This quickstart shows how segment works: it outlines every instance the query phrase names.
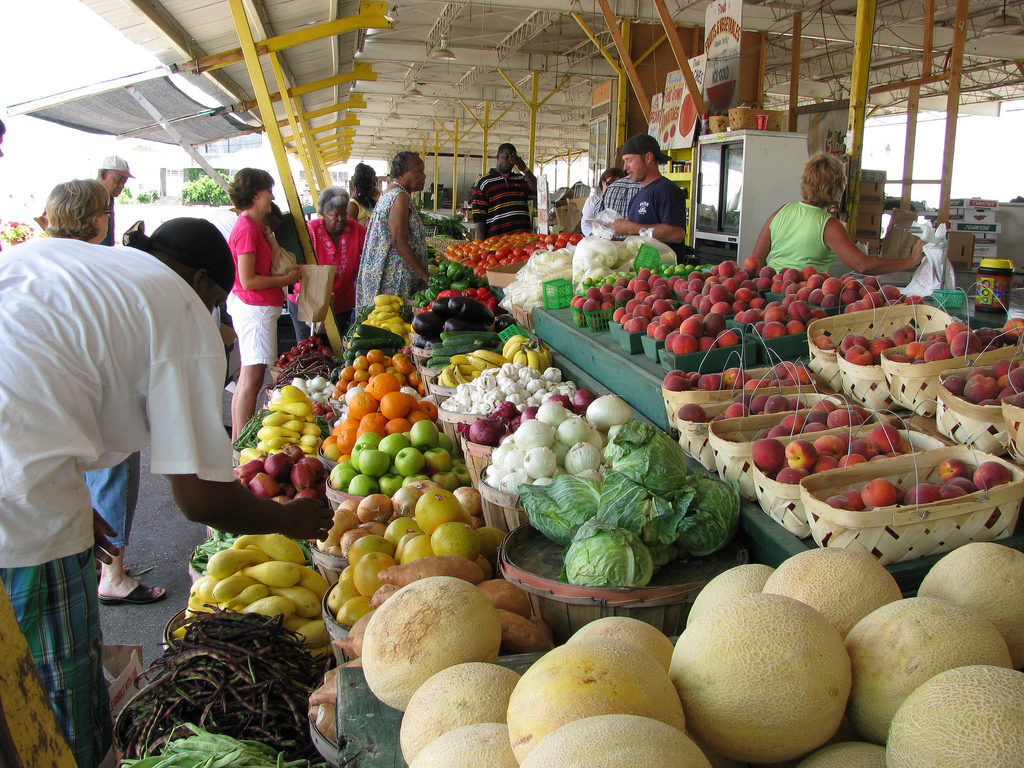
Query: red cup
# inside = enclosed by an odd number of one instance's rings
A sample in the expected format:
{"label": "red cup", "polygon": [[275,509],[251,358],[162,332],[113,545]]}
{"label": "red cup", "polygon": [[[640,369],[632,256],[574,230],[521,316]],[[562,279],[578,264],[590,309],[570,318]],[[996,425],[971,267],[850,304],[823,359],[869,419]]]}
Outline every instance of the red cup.
{"label": "red cup", "polygon": [[755,116],[756,118],[756,122],[757,130],[766,130],[767,124],[768,115],[764,114],[759,114]]}

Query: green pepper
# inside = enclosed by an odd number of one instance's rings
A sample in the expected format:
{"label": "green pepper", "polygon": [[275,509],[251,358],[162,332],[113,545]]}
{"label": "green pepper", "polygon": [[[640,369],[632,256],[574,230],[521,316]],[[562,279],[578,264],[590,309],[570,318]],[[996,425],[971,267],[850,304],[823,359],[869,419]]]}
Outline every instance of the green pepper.
{"label": "green pepper", "polygon": [[428,287],[424,292],[426,300],[422,306],[426,306],[431,303],[438,298],[439,291],[435,289]]}
{"label": "green pepper", "polygon": [[452,282],[450,288],[454,291],[464,291],[470,288],[469,281],[467,280],[457,280],[459,281]]}

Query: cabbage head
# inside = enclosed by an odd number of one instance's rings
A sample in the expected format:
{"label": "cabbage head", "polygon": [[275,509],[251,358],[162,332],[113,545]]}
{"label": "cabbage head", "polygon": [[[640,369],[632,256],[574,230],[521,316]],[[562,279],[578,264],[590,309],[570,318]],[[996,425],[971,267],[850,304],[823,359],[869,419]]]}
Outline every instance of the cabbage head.
{"label": "cabbage head", "polygon": [[545,486],[525,485],[519,487],[519,500],[528,517],[530,525],[559,546],[569,546],[578,528],[597,513],[601,497],[602,481],[564,474],[558,476]]}
{"label": "cabbage head", "polygon": [[687,474],[687,457],[681,446],[658,428],[635,420],[631,420],[624,423],[616,433],[614,439],[605,447],[605,458],[609,460],[614,471],[621,473],[633,482],[642,486],[657,496],[670,497],[685,485]]}
{"label": "cabbage head", "polygon": [[735,482],[723,482],[702,473],[692,473],[687,482],[694,492],[694,496],[689,505],[688,512],[681,522],[676,542],[681,553],[695,557],[707,556],[725,547],[734,537],[739,527],[740,503],[739,484]]}
{"label": "cabbage head", "polygon": [[579,528],[565,555],[563,574],[568,583],[580,586],[607,587],[640,587],[648,584],[653,574],[654,567],[650,552],[640,539],[630,531],[590,519]]}

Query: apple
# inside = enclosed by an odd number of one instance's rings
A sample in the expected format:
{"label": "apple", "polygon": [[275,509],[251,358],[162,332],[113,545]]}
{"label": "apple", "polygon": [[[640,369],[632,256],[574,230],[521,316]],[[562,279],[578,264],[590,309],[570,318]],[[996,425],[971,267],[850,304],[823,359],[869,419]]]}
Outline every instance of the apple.
{"label": "apple", "polygon": [[438,436],[438,442],[437,447],[442,448],[452,454],[455,452],[455,447],[453,441],[447,434],[442,431],[439,431]]}
{"label": "apple", "polygon": [[381,436],[373,432],[367,432],[360,436],[359,436],[355,443],[355,446],[361,448],[377,449],[382,440]]}
{"label": "apple", "polygon": [[406,477],[403,483],[403,486],[407,486],[417,482],[430,481],[431,479],[430,477],[424,474],[414,474]]}
{"label": "apple", "polygon": [[404,477],[397,474],[392,474],[388,473],[380,477],[378,482],[380,493],[391,497],[401,488],[404,482]]}
{"label": "apple", "polygon": [[460,483],[458,476],[454,472],[448,471],[446,472],[438,472],[432,475],[430,479],[446,490],[450,492],[454,491],[459,487]]}
{"label": "apple", "polygon": [[413,424],[410,433],[411,442],[412,446],[422,451],[426,449],[432,449],[438,447],[440,443],[439,438],[439,432],[434,422],[424,419]]}
{"label": "apple", "polygon": [[364,474],[360,474],[355,476],[349,484],[347,493],[357,496],[368,496],[379,492],[379,486],[376,479]]}
{"label": "apple", "polygon": [[377,449],[388,454],[393,461],[403,449],[410,447],[411,442],[400,433],[396,433],[384,437],[378,444]]}
{"label": "apple", "polygon": [[419,474],[426,464],[423,453],[414,447],[409,446],[400,450],[394,458],[394,465],[397,472],[404,477]]}
{"label": "apple", "polygon": [[450,471],[452,467],[452,461],[450,453],[443,448],[437,447],[423,452],[423,457],[425,461],[427,470],[433,473],[444,473]]}
{"label": "apple", "polygon": [[383,451],[372,449],[366,449],[360,452],[358,460],[358,468],[362,474],[377,478],[383,476],[388,470],[391,464],[391,457]]}
{"label": "apple", "polygon": [[329,477],[329,484],[334,488],[342,492],[346,492],[352,479],[356,477],[359,473],[347,463],[344,465],[340,464],[333,468]]}
{"label": "apple", "polygon": [[454,464],[453,462],[452,472],[457,476],[460,486],[471,487],[472,481],[468,468],[464,464]]}

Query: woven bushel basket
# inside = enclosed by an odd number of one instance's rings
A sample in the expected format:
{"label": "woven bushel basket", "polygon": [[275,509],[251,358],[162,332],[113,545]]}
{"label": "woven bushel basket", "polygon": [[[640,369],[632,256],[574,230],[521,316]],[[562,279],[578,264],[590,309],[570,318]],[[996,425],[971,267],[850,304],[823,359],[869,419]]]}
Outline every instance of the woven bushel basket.
{"label": "woven bushel basket", "polygon": [[930,417],[936,413],[940,374],[954,368],[979,365],[990,365],[999,359],[1011,359],[1017,351],[1017,347],[1006,347],[985,352],[970,358],[960,358],[920,363],[906,363],[894,362],[889,358],[894,354],[901,354],[906,347],[901,346],[883,350],[881,366],[889,387],[890,393],[895,404],[908,409],[919,415]]}
{"label": "woven bushel basket", "polygon": [[[810,535],[810,528],[801,498],[799,484],[781,483],[765,475],[755,466],[752,471],[754,485],[758,501],[764,512],[798,538],[805,538]],[[946,446],[946,442],[940,438],[911,430],[905,434],[905,438],[913,450],[918,451],[934,450]],[[846,433],[848,429],[838,428],[813,433],[808,435],[791,438],[778,438],[783,444],[787,444],[793,439],[816,439],[821,435]],[[853,429],[853,439],[866,436],[867,432],[861,426]],[[875,425],[867,425],[870,429]]]}
{"label": "woven bushel basket", "polygon": [[[936,423],[940,433],[950,438],[953,442],[972,447],[977,450],[995,455],[1001,455],[1006,452],[1009,439],[1001,405],[977,405],[953,394],[941,385],[937,388],[938,402],[936,417]],[[945,375],[965,374],[970,372],[970,368],[948,370]]]}
{"label": "woven bushel basket", "polygon": [[1014,461],[1024,464],[1024,446],[1020,443],[1024,438],[1020,433],[1024,427],[1024,408],[1012,405],[1013,396],[1008,396],[1000,403],[1007,435],[1008,450]]}
{"label": "woven bushel basket", "polygon": [[880,365],[854,365],[840,356],[836,360],[841,373],[842,389],[844,393],[859,403],[873,410],[885,410],[890,409],[894,406],[884,374]]}
{"label": "woven bushel basket", "polygon": [[[800,482],[801,497],[814,540],[821,546],[839,547],[872,555],[883,565],[946,552],[971,542],[999,540],[1013,534],[1024,495],[1024,471],[1015,464],[964,446],[949,446],[941,449],[859,464],[806,477]],[[859,489],[875,478],[886,478],[906,489],[920,482],[940,482],[937,466],[950,457],[960,459],[973,469],[985,461],[996,461],[1010,471],[1011,482],[994,488],[922,506],[892,506],[859,511],[840,510],[827,504],[826,499],[848,489]]]}
{"label": "woven bushel basket", "polygon": [[527,514],[519,505],[519,496],[505,493],[493,488],[482,481],[476,489],[480,492],[483,515],[486,525],[497,528],[507,533],[528,522]]}
{"label": "woven bushel basket", "polygon": [[438,408],[437,424],[452,441],[455,446],[460,445],[460,437],[457,431],[457,425],[461,423],[471,424],[483,417],[476,414],[469,414],[453,412]]}
{"label": "woven bushel basket", "polygon": [[473,486],[479,490],[483,473],[492,462],[491,457],[494,447],[471,442],[460,435],[461,446],[467,469],[470,475]]}

